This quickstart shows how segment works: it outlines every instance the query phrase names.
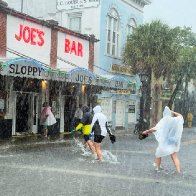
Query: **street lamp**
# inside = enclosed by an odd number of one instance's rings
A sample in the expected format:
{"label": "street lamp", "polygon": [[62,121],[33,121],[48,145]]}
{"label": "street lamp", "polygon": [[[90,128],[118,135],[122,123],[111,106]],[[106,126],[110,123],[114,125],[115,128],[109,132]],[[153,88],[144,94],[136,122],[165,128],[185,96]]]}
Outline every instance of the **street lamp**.
{"label": "street lamp", "polygon": [[140,118],[136,121],[138,121],[135,126],[134,130],[134,134],[140,134],[140,133],[148,128],[148,124],[146,120],[145,118],[144,120],[144,87],[146,87],[147,83],[148,75],[147,75],[144,73],[140,73],[139,75],[141,83],[142,83],[141,88],[140,106]]}
{"label": "street lamp", "polygon": [[142,83],[141,90],[140,106],[140,118],[142,124],[144,117],[144,87],[146,86],[147,78],[147,74],[145,73],[140,73],[139,75],[141,83]]}

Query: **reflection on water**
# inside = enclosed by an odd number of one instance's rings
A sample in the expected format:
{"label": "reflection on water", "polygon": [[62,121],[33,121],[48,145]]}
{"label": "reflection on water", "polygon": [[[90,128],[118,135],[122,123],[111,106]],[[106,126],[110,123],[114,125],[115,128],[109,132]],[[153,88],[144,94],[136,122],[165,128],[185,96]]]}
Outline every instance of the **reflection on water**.
{"label": "reflection on water", "polygon": [[[86,149],[84,146],[82,142],[81,142],[76,138],[74,138],[75,143],[73,151],[76,152],[81,151],[82,153],[81,155],[85,157],[90,157],[94,159],[95,160],[91,160],[91,163],[97,162],[96,157],[96,155],[92,155],[91,152],[88,147]],[[106,150],[102,150],[102,158],[103,158],[102,162],[116,163],[119,163],[117,159],[117,156],[113,155],[110,151]],[[79,159],[79,160],[84,161],[84,159],[80,158]]]}

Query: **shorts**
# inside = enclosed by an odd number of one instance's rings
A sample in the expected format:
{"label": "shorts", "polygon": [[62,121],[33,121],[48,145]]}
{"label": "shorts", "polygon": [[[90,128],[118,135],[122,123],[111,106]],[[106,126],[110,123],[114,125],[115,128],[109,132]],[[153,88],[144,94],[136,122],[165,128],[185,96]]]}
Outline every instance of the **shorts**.
{"label": "shorts", "polygon": [[90,140],[90,135],[84,135],[84,140],[86,141]]}
{"label": "shorts", "polygon": [[103,142],[102,141],[105,137],[101,135],[95,135],[94,138],[94,142],[99,143]]}

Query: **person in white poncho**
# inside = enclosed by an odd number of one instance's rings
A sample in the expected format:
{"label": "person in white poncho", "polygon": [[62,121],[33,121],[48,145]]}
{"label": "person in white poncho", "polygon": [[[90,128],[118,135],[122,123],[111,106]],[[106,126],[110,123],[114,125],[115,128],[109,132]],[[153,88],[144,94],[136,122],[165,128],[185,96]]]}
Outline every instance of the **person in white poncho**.
{"label": "person in white poncho", "polygon": [[161,161],[162,157],[170,155],[172,159],[178,173],[180,173],[180,162],[177,156],[177,152],[179,151],[183,129],[183,125],[184,121],[183,116],[179,113],[172,111],[166,106],[163,113],[163,118],[158,122],[156,126],[150,129],[143,132],[144,133],[141,134],[146,135],[150,133],[154,133],[155,137],[158,142],[158,146],[155,154],[156,158],[155,160],[158,171],[160,169]]}
{"label": "person in white poncho", "polygon": [[98,105],[93,108],[94,114],[91,125],[91,133],[94,133],[94,145],[97,156],[97,160],[101,161],[102,160],[102,156],[101,143],[102,141],[106,136],[108,132],[110,139],[113,144],[116,140],[115,136],[113,135],[108,125],[108,121],[106,116],[102,113],[102,110],[100,105]]}

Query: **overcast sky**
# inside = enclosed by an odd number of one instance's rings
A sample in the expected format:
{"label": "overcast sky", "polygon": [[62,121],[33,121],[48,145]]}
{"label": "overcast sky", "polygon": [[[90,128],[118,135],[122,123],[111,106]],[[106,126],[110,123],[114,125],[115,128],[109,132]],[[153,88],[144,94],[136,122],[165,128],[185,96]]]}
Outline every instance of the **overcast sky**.
{"label": "overcast sky", "polygon": [[178,26],[184,27],[182,26],[192,27],[192,31],[196,33],[196,0],[151,0],[152,3],[144,8],[144,22],[149,22],[155,19],[159,19],[163,22],[173,27]]}

